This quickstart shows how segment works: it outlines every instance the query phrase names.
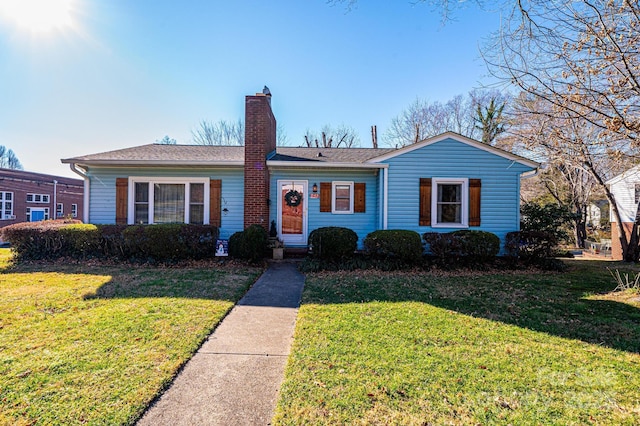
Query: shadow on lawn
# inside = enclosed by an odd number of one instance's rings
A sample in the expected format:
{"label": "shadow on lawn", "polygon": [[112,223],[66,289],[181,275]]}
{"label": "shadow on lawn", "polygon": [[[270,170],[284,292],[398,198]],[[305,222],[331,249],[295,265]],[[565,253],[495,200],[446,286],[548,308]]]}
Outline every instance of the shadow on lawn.
{"label": "shadow on lawn", "polygon": [[417,301],[472,316],[513,325],[566,338],[573,339],[635,353],[640,353],[640,308],[618,301],[586,298],[590,295],[601,295],[611,292],[615,286],[604,265],[580,263],[573,261],[569,272],[559,274],[487,274],[439,276],[428,274],[391,274],[373,279],[354,276],[334,280],[335,285],[327,286],[325,282],[319,290],[308,283],[304,303],[359,303],[373,301]]}
{"label": "shadow on lawn", "polygon": [[194,267],[155,267],[132,265],[106,265],[98,262],[69,264],[36,262],[24,262],[3,270],[2,273],[53,273],[70,276],[70,280],[83,280],[76,275],[84,275],[89,280],[104,281],[95,291],[81,296],[84,300],[122,298],[183,298],[216,300],[236,302],[247,290],[260,271],[256,268],[222,267],[218,264],[199,264]]}

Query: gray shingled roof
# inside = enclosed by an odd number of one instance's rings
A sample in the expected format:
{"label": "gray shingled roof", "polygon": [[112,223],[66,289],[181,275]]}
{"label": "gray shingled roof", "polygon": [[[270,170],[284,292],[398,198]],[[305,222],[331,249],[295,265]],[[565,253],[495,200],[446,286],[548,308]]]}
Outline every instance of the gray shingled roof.
{"label": "gray shingled roof", "polygon": [[363,163],[371,159],[395,150],[391,148],[316,148],[300,147],[296,148],[282,147],[278,147],[274,156],[268,160],[273,161],[312,161],[332,163]]}
{"label": "gray shingled roof", "polygon": [[62,160],[63,163],[93,164],[135,164],[146,163],[150,164],[167,163],[194,164],[227,163],[244,162],[244,146],[220,146],[186,145],[149,144],[135,147],[76,157]]}
{"label": "gray shingled roof", "polygon": [[[167,164],[172,163],[193,165],[194,164],[227,164],[234,165],[244,163],[244,146],[169,145],[159,144],[148,144],[135,147],[76,157],[62,160],[63,163],[111,165],[138,164]],[[308,161],[328,163],[363,163],[373,158],[395,150],[386,148],[312,148],[300,147],[296,148],[284,147],[278,147],[274,156],[268,159],[272,161],[284,161],[291,162]]]}

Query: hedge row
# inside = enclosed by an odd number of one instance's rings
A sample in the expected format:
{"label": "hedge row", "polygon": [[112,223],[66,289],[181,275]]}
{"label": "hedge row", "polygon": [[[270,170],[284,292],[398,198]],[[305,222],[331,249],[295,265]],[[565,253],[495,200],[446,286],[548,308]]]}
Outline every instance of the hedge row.
{"label": "hedge row", "polygon": [[81,258],[94,257],[117,259],[152,261],[167,261],[187,259],[200,259],[214,256],[215,244],[218,234],[218,228],[210,225],[165,224],[159,225],[97,225],[83,224],[78,221],[66,219],[14,224],[1,229],[3,238],[10,242],[19,259],[28,260],[48,259],[53,260],[63,257]]}
{"label": "hedge row", "polygon": [[[28,260],[45,259],[53,260],[63,257],[81,258],[94,257],[148,261],[165,261],[208,258],[215,256],[215,244],[220,232],[215,226],[207,225],[166,224],[160,225],[88,225],[76,220],[62,219],[11,225],[0,230],[3,238],[11,243],[19,258]],[[417,232],[405,230],[379,230],[368,234],[363,243],[367,258],[377,261],[391,262],[398,267],[419,264],[425,251],[422,242],[426,242],[426,252],[439,264],[450,265],[460,261],[479,264],[491,262],[500,251],[500,239],[490,232],[464,230],[447,233],[425,233],[421,238]],[[355,258],[358,236],[353,230],[341,227],[323,227],[310,232],[308,241],[312,258],[320,261],[333,262],[349,262]],[[508,257],[530,261],[551,258],[556,239],[546,232],[519,231],[507,233],[505,250]],[[265,229],[257,225],[252,225],[243,231],[233,234],[229,241],[229,254],[233,257],[256,261],[263,259],[267,251],[268,235]]]}
{"label": "hedge row", "polygon": [[[494,261],[500,251],[500,240],[494,233],[472,230],[463,230],[447,233],[424,233],[421,239],[417,232],[405,230],[380,230],[369,233],[363,242],[365,256],[375,264],[394,268],[415,265],[421,261],[425,252],[433,261],[442,266],[448,266],[459,264],[483,265]],[[333,263],[340,262],[346,265],[362,262],[362,258],[356,259],[357,235],[351,229],[336,227],[327,227],[314,230],[309,236],[309,244],[313,260]],[[513,261],[520,259],[554,269],[558,269],[559,265],[551,264],[547,261],[552,255],[556,242],[554,237],[545,232],[520,231],[507,234],[505,250],[506,257]]]}

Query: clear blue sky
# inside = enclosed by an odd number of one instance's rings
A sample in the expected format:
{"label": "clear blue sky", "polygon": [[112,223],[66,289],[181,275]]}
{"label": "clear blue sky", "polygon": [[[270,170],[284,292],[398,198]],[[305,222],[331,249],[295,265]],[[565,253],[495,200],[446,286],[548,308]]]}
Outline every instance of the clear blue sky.
{"label": "clear blue sky", "polygon": [[203,118],[211,121],[244,119],[244,96],[258,92],[267,84],[273,94],[272,105],[278,122],[284,126],[290,145],[298,146],[306,129],[316,130],[325,124],[348,124],[358,131],[363,146],[370,146],[370,126],[376,123],[380,137],[394,117],[418,97],[441,102],[489,82],[478,51],[483,39],[498,28],[500,15],[471,8],[457,12],[456,20],[443,26],[438,12],[423,4],[412,5],[410,1],[387,1],[359,0],[356,8],[347,12],[344,5],[330,6],[323,0],[268,1],[260,0],[203,1],[126,0],[54,0],[72,2],[68,23],[47,31],[36,31],[0,12],[0,144],[13,149],[27,171],[74,176],[60,159],[150,143],[168,135],[181,143],[190,143],[190,132]]}

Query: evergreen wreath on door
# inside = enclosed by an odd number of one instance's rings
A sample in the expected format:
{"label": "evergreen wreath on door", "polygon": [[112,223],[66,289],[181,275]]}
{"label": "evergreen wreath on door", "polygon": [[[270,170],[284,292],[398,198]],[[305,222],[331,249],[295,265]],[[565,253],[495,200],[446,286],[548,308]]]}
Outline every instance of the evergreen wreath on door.
{"label": "evergreen wreath on door", "polygon": [[296,207],[300,205],[302,201],[302,194],[301,194],[296,190],[292,189],[287,192],[284,196],[286,204],[291,207]]}

